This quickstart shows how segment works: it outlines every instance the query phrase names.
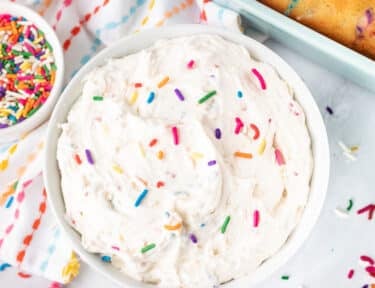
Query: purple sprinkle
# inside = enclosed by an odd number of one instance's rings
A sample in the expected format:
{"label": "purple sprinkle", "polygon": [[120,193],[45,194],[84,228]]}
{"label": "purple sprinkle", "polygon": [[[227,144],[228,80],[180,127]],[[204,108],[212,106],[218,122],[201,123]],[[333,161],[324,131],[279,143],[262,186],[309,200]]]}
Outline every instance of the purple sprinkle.
{"label": "purple sprinkle", "polygon": [[331,115],[335,114],[334,113],[331,107],[327,106],[326,109],[327,112]]}
{"label": "purple sprinkle", "polygon": [[2,86],[0,86],[0,99],[6,95],[6,89]]}
{"label": "purple sprinkle", "polygon": [[215,131],[215,136],[217,139],[221,139],[221,130],[218,128],[216,128]]}
{"label": "purple sprinkle", "polygon": [[216,160],[212,160],[208,162],[208,166],[212,166],[216,164]]}
{"label": "purple sprinkle", "polygon": [[190,237],[190,239],[195,245],[198,241],[197,237],[193,234],[191,232]]}
{"label": "purple sprinkle", "polygon": [[94,161],[90,150],[86,149],[85,150],[86,157],[88,162],[92,165],[94,164]]}
{"label": "purple sprinkle", "polygon": [[185,98],[184,97],[180,90],[177,88],[175,88],[174,91],[178,98],[182,101],[184,101]]}
{"label": "purple sprinkle", "polygon": [[9,125],[5,124],[0,123],[0,129],[3,129],[9,127],[7,126]]}
{"label": "purple sprinkle", "polygon": [[120,249],[120,248],[116,246],[112,246],[112,249],[119,251]]}
{"label": "purple sprinkle", "polygon": [[371,8],[367,9],[365,13],[367,18],[368,24],[371,24],[372,23],[374,19],[373,14],[374,14],[373,9],[374,8]]}
{"label": "purple sprinkle", "polygon": [[362,287],[363,288],[368,288],[369,286],[367,284]]}

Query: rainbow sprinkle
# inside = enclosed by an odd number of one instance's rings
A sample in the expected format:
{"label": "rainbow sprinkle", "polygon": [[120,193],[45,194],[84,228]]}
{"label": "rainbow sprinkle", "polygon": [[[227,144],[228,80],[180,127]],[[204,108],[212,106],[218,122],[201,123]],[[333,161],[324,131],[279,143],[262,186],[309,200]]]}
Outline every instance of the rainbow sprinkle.
{"label": "rainbow sprinkle", "polygon": [[141,194],[140,194],[136,200],[134,205],[135,207],[139,207],[142,202],[148,193],[148,190],[146,189],[144,189]]}
{"label": "rainbow sprinkle", "polygon": [[156,244],[152,243],[148,245],[147,245],[141,249],[141,253],[143,254],[155,248],[156,246]]}
{"label": "rainbow sprinkle", "polygon": [[223,235],[226,231],[227,229],[227,227],[228,225],[231,219],[231,218],[228,214],[225,219],[223,225],[222,225],[220,230]]}
{"label": "rainbow sprinkle", "polygon": [[187,65],[188,69],[192,69],[194,67],[195,61],[194,60],[190,60]]}
{"label": "rainbow sprinkle", "polygon": [[251,153],[248,153],[237,151],[235,153],[234,151],[234,156],[240,158],[248,159],[252,159],[252,157],[253,157]]}
{"label": "rainbow sprinkle", "polygon": [[237,90],[237,96],[238,98],[242,98],[243,96],[243,92],[239,90],[238,92]]}
{"label": "rainbow sprinkle", "polygon": [[111,263],[112,261],[111,257],[106,255],[105,255],[101,257],[101,260],[106,263]]}
{"label": "rainbow sprinkle", "polygon": [[345,209],[349,212],[351,210],[354,204],[352,199],[349,199],[347,208]]}
{"label": "rainbow sprinkle", "polygon": [[172,127],[172,131],[174,142],[174,144],[177,145],[179,144],[179,135],[178,130],[176,126],[174,126]]}
{"label": "rainbow sprinkle", "polygon": [[195,234],[191,233],[189,236],[189,237],[192,242],[192,243],[196,244],[198,241],[198,240]]}
{"label": "rainbow sprinkle", "polygon": [[179,89],[177,88],[175,89],[174,90],[175,94],[176,94],[179,99],[179,100],[184,101],[185,99],[183,95]]}
{"label": "rainbow sprinkle", "polygon": [[89,149],[85,149],[85,152],[87,160],[91,165],[94,165],[94,162],[91,151]]}
{"label": "rainbow sprinkle", "polygon": [[103,99],[103,96],[93,96],[93,100],[96,101],[103,101],[104,97]]}
{"label": "rainbow sprinkle", "polygon": [[201,104],[205,102],[209,99],[215,95],[216,95],[217,92],[214,90],[208,93],[197,101],[199,102],[197,103]]}
{"label": "rainbow sprinkle", "polygon": [[263,77],[259,72],[257,69],[254,68],[251,70],[252,72],[257,78],[260,84],[262,90],[265,90],[266,88],[266,83]]}
{"label": "rainbow sprinkle", "polygon": [[259,226],[260,216],[259,210],[255,210],[253,214],[253,225],[256,229]]}
{"label": "rainbow sprinkle", "polygon": [[244,126],[244,124],[242,120],[238,117],[236,117],[235,120],[236,121],[235,134],[239,134]]}
{"label": "rainbow sprinkle", "polygon": [[215,131],[215,135],[216,139],[221,139],[221,130],[218,128],[216,128]]}
{"label": "rainbow sprinkle", "polygon": [[275,149],[275,157],[276,161],[279,166],[285,165],[285,162],[284,157],[282,153],[279,149]]}
{"label": "rainbow sprinkle", "polygon": [[155,138],[151,140],[149,144],[149,147],[152,147],[157,144],[158,140]]}
{"label": "rainbow sprinkle", "polygon": [[32,23],[23,17],[18,17],[7,14],[0,14],[0,29],[2,33],[0,35],[0,69],[1,73],[0,82],[0,129],[3,129],[23,121],[36,113],[47,100],[52,90],[56,75],[57,68],[55,62],[52,47],[45,38],[45,34]]}
{"label": "rainbow sprinkle", "polygon": [[211,160],[208,162],[208,166],[212,166],[216,164],[216,160]]}
{"label": "rainbow sprinkle", "polygon": [[260,135],[260,131],[258,127],[254,124],[252,124],[254,123],[250,124],[250,127],[254,132],[253,140],[257,140],[258,139]]}
{"label": "rainbow sprinkle", "polygon": [[285,280],[289,280],[290,276],[286,275],[284,275],[280,277],[282,278],[280,279]]}
{"label": "rainbow sprinkle", "polygon": [[167,76],[161,80],[158,84],[158,88],[162,88],[164,86],[169,82],[170,78]]}
{"label": "rainbow sprinkle", "polygon": [[155,93],[154,92],[150,92],[149,96],[147,100],[147,103],[150,104],[154,101],[155,95]]}

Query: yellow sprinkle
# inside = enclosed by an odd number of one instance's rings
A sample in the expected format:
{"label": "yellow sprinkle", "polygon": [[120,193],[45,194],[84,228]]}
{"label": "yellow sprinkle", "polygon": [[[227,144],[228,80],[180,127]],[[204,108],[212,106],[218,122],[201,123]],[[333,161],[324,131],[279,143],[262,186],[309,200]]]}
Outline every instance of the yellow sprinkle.
{"label": "yellow sprinkle", "polygon": [[149,10],[152,10],[154,6],[155,2],[155,0],[151,0],[148,7]]}
{"label": "yellow sprinkle", "polygon": [[203,154],[197,152],[193,152],[191,155],[191,157],[195,160],[203,158]]}
{"label": "yellow sprinkle", "polygon": [[70,282],[78,275],[80,268],[80,264],[78,259],[74,252],[72,252],[69,262],[66,264],[62,271],[62,274],[64,281],[66,284]]}
{"label": "yellow sprinkle", "polygon": [[130,101],[129,99],[129,104],[132,105],[135,103],[138,97],[138,92],[136,91],[134,91],[131,96]]}
{"label": "yellow sprinkle", "polygon": [[6,116],[12,113],[11,112],[11,111],[7,109],[1,109],[0,107],[0,113],[7,115]]}
{"label": "yellow sprinkle", "polygon": [[121,174],[123,174],[123,169],[119,166],[116,164],[112,167],[113,169],[114,170],[118,173]]}
{"label": "yellow sprinkle", "polygon": [[166,85],[170,78],[167,76],[164,78],[163,77],[163,81],[162,79],[158,84],[158,88],[161,88]]}
{"label": "yellow sprinkle", "polygon": [[142,145],[143,144],[139,144],[139,149],[142,156],[145,157],[146,156],[145,151]]}
{"label": "yellow sprinkle", "polygon": [[359,146],[351,146],[350,149],[351,153],[352,151],[353,153],[358,151],[359,150]]}
{"label": "yellow sprinkle", "polygon": [[145,16],[141,23],[142,25],[142,26],[146,24],[148,22],[149,18],[147,15],[146,18]]}
{"label": "yellow sprinkle", "polygon": [[262,141],[259,146],[258,150],[258,154],[261,155],[262,155],[265,149],[266,145],[266,140],[264,139],[262,139]]}
{"label": "yellow sprinkle", "polygon": [[23,71],[31,69],[31,63],[28,61],[23,62],[20,66],[20,67]]}
{"label": "yellow sprinkle", "polygon": [[159,160],[160,158],[160,160],[164,158],[164,152],[162,151],[158,151],[157,156]]}
{"label": "yellow sprinkle", "polygon": [[8,151],[10,155],[13,155],[15,152],[17,148],[17,144],[12,145],[9,149],[9,151]]}
{"label": "yellow sprinkle", "polygon": [[22,116],[23,112],[24,109],[19,109],[16,114],[17,115],[15,115],[18,120],[21,116]]}
{"label": "yellow sprinkle", "polygon": [[1,161],[0,164],[0,171],[4,171],[8,166],[8,159],[5,159]]}

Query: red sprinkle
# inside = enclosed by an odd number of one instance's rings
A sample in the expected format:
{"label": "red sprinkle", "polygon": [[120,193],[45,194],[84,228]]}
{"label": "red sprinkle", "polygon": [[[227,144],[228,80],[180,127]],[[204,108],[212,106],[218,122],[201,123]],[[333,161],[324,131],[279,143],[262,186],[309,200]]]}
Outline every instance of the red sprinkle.
{"label": "red sprinkle", "polygon": [[28,274],[22,272],[18,272],[18,276],[20,276],[22,278],[30,278],[31,276],[32,275]]}
{"label": "red sprinkle", "polygon": [[266,88],[266,83],[263,77],[259,72],[257,69],[254,68],[251,70],[253,74],[257,77],[260,83],[262,90],[265,90]]}
{"label": "red sprinkle", "polygon": [[158,181],[156,185],[158,189],[159,188],[165,186],[165,183],[161,181]]}
{"label": "red sprinkle", "polygon": [[75,154],[74,157],[75,160],[78,165],[81,165],[82,162],[78,154]]}
{"label": "red sprinkle", "polygon": [[367,267],[366,268],[366,272],[369,273],[370,276],[375,278],[375,266],[369,266]]}
{"label": "red sprinkle", "polygon": [[135,88],[139,88],[143,86],[142,83],[136,83],[134,84]]}
{"label": "red sprinkle", "polygon": [[372,220],[375,209],[375,204],[370,204],[362,208],[357,211],[357,214],[364,214],[362,213],[368,212],[368,220]]}
{"label": "red sprinkle", "polygon": [[284,157],[282,153],[279,149],[275,149],[275,157],[276,161],[279,166],[284,165],[285,165],[285,162]]}
{"label": "red sprinkle", "polygon": [[155,138],[151,140],[149,144],[150,147],[154,146],[155,145],[156,145],[158,140]]}
{"label": "red sprinkle", "polygon": [[236,121],[235,134],[239,134],[244,125],[244,123],[242,121],[239,117],[236,117],[235,120]]}
{"label": "red sprinkle", "polygon": [[259,138],[260,134],[259,128],[254,124],[252,122],[250,125],[251,128],[254,132],[253,140],[257,140]]}
{"label": "red sprinkle", "polygon": [[179,144],[179,139],[178,130],[176,126],[173,126],[172,128],[172,132],[174,140],[174,144],[177,145]]}
{"label": "red sprinkle", "polygon": [[191,69],[192,69],[195,63],[195,61],[194,60],[190,60],[187,65],[188,68]]}
{"label": "red sprinkle", "polygon": [[355,272],[352,268],[348,273],[347,277],[349,278],[347,279],[352,279],[354,275],[354,271]]}
{"label": "red sprinkle", "polygon": [[361,261],[368,262],[372,267],[375,263],[375,261],[370,257],[366,255],[363,255],[360,257]]}
{"label": "red sprinkle", "polygon": [[259,211],[257,210],[255,210],[253,214],[253,225],[254,227],[258,227],[259,226],[260,216]]}

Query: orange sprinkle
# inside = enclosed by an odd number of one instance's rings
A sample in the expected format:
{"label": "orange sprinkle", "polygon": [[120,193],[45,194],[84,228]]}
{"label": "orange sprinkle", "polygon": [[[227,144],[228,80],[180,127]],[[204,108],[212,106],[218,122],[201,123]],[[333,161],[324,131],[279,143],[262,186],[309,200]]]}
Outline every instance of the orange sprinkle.
{"label": "orange sprinkle", "polygon": [[237,151],[234,154],[235,158],[236,157],[248,159],[251,159],[253,157],[251,153],[248,153]]}
{"label": "orange sprinkle", "polygon": [[164,152],[163,151],[159,151],[157,155],[158,159],[160,159],[160,160],[164,158]]}
{"label": "orange sprinkle", "polygon": [[154,146],[155,145],[156,145],[158,140],[155,138],[151,140],[149,144],[150,147]]}
{"label": "orange sprinkle", "polygon": [[158,88],[162,88],[165,84],[166,85],[170,78],[167,76],[165,78],[158,83]]}
{"label": "orange sprinkle", "polygon": [[166,230],[170,230],[171,231],[180,229],[182,226],[182,225],[183,224],[179,223],[175,225],[164,225],[164,227]]}
{"label": "orange sprinkle", "polygon": [[137,179],[144,184],[144,186],[148,187],[146,186],[148,186],[148,182],[140,177],[136,176]]}

